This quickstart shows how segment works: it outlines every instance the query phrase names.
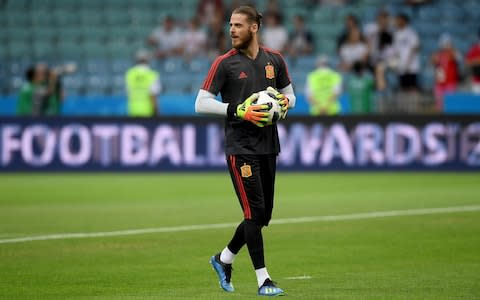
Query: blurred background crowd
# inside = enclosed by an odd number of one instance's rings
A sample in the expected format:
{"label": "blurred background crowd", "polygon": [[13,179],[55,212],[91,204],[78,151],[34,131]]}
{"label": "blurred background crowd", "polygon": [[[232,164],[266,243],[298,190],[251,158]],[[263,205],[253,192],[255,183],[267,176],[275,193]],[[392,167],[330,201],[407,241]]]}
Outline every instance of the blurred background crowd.
{"label": "blurred background crowd", "polygon": [[131,110],[126,104],[129,93],[128,71],[140,65],[134,72],[148,71],[150,80],[145,88],[154,103],[153,111],[144,115],[192,115],[195,97],[213,59],[230,48],[229,21],[231,10],[240,5],[253,5],[264,15],[260,40],[264,46],[280,51],[284,54],[296,92],[299,96],[298,108],[291,113],[319,115],[386,113],[438,113],[449,112],[446,98],[459,103],[467,97],[480,97],[480,73],[480,1],[418,0],[273,0],[260,1],[224,0],[102,0],[0,0],[0,115],[127,115]]}

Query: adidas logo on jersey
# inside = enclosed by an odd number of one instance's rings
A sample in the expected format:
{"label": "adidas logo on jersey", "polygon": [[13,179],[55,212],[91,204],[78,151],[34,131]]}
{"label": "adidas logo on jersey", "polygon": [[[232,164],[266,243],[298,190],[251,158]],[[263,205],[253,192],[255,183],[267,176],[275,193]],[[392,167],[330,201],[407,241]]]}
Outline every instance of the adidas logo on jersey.
{"label": "adidas logo on jersey", "polygon": [[243,71],[241,72],[240,73],[238,77],[238,79],[243,79],[248,78],[248,75],[244,72]]}

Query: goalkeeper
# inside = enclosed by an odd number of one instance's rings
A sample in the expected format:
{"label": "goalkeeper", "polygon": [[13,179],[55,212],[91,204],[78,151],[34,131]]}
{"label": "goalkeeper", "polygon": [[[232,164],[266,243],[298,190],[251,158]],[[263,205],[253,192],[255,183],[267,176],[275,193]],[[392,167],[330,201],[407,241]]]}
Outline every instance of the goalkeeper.
{"label": "goalkeeper", "polygon": [[[221,287],[228,292],[235,291],[231,281],[232,263],[242,247],[246,244],[256,274],[258,286],[258,294],[269,296],[282,295],[283,291],[273,283],[265,265],[262,228],[268,225],[272,214],[277,155],[280,151],[279,139],[276,125],[265,126],[267,119],[266,105],[256,105],[255,101],[258,97],[257,92],[268,89],[275,94],[282,108],[282,117],[285,118],[288,109],[295,106],[295,97],[286,65],[280,53],[259,46],[257,34],[261,23],[261,16],[254,8],[247,6],[240,6],[232,12],[230,23],[230,33],[233,49],[220,56],[214,61],[198,94],[195,105],[196,113],[225,116],[225,138],[227,162],[232,181],[243,212],[243,220],[238,226],[231,240],[222,251],[211,257],[210,261],[220,280]],[[214,96],[221,94],[222,102],[217,101]]]}

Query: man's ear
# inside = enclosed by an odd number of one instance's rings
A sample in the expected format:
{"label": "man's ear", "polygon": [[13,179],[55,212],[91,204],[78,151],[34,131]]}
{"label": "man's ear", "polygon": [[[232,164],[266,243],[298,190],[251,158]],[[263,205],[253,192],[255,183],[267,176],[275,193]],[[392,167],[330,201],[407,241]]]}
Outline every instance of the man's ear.
{"label": "man's ear", "polygon": [[254,23],[251,25],[251,30],[254,32],[258,32],[258,24]]}

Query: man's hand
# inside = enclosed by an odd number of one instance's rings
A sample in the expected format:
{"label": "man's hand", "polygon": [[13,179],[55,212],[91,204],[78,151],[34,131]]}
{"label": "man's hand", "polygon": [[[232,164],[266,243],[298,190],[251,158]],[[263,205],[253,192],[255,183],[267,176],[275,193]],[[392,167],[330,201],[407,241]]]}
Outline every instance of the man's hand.
{"label": "man's hand", "polygon": [[262,112],[262,110],[267,110],[269,106],[265,104],[263,105],[253,105],[252,103],[259,98],[258,93],[254,93],[246,99],[243,103],[238,105],[236,109],[236,115],[237,117],[253,123],[254,124],[259,127],[264,127],[268,120],[269,112]]}
{"label": "man's hand", "polygon": [[281,118],[284,119],[285,119],[288,111],[289,105],[289,99],[283,94],[279,92],[275,89],[274,88],[269,86],[267,89],[268,92],[270,92],[275,95],[276,99],[277,99],[282,111]]}

